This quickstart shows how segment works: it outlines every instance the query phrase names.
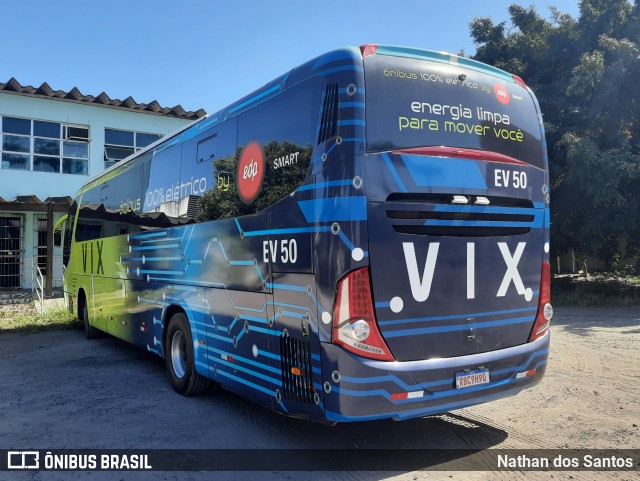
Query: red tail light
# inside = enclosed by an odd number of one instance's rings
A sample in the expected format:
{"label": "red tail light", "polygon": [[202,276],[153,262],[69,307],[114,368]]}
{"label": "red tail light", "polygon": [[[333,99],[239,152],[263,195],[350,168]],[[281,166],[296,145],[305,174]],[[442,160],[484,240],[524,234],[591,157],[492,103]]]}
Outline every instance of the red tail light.
{"label": "red tail light", "polygon": [[381,335],[376,322],[371,292],[371,288],[368,268],[366,267],[354,271],[348,274],[339,281],[334,305],[333,326],[333,342],[358,355],[376,360],[393,361],[393,357]]}
{"label": "red tail light", "polygon": [[525,88],[527,88],[526,84],[525,83],[522,78],[514,74],[512,74],[512,77],[517,84]]}
{"label": "red tail light", "polygon": [[475,160],[480,160],[521,165],[528,165],[524,162],[505,155],[494,152],[439,146],[432,146],[430,147],[418,147],[392,151],[395,154],[399,154],[420,155],[442,157],[453,157],[470,159]]}
{"label": "red tail light", "polygon": [[363,58],[364,58],[370,55],[376,54],[378,48],[378,44],[366,44],[361,46],[360,47],[361,53]]}
{"label": "red tail light", "polygon": [[533,341],[543,336],[548,331],[550,322],[553,315],[553,309],[551,305],[550,282],[550,264],[547,262],[542,262],[542,271],[538,310],[534,325],[529,338],[529,342]]}

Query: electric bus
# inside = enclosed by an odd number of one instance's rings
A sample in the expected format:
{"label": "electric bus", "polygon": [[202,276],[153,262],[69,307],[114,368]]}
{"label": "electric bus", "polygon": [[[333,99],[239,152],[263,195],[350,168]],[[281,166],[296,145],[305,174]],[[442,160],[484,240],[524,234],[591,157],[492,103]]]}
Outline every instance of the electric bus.
{"label": "electric bus", "polygon": [[440,413],[516,394],[538,383],[545,372],[550,343],[549,180],[542,116],[534,94],[519,77],[464,57],[418,49],[371,44],[332,51],[289,71],[244,98],[160,140],[90,179],[79,191],[67,215],[56,227],[58,242],[64,245],[66,306],[83,321],[87,339],[106,332],[165,358],[170,383],[179,394],[194,395],[218,385],[285,414],[333,423],[391,418],[398,420]]}

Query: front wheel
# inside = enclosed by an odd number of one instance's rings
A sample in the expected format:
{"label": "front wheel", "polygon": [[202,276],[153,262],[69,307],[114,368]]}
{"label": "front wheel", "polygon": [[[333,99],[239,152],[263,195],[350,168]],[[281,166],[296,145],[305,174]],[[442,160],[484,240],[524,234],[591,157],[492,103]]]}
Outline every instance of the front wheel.
{"label": "front wheel", "polygon": [[165,359],[170,382],[175,391],[186,396],[197,394],[206,391],[211,386],[211,380],[197,373],[195,368],[193,341],[188,320],[185,314],[178,313],[173,315],[169,321],[165,345]]}

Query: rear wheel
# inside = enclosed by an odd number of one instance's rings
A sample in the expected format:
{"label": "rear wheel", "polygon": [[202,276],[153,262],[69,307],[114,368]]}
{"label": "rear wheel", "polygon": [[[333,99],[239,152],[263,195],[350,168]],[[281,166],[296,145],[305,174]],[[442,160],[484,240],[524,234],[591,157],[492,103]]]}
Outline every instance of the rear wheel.
{"label": "rear wheel", "polygon": [[186,396],[197,394],[208,390],[211,385],[211,380],[197,373],[195,369],[194,350],[191,332],[188,320],[185,314],[181,313],[176,313],[169,320],[165,345],[165,354],[166,364],[170,382],[175,391]]}
{"label": "rear wheel", "polygon": [[96,328],[90,325],[89,322],[88,306],[86,300],[83,305],[83,309],[82,313],[85,332],[85,337],[88,339],[94,339],[100,337],[100,331]]}

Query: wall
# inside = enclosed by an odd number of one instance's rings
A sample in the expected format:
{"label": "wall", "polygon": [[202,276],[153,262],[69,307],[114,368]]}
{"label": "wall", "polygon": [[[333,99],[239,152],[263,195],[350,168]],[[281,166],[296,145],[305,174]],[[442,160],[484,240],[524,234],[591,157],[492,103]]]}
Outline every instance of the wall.
{"label": "wall", "polygon": [[[167,134],[188,124],[189,120],[87,104],[57,100],[36,98],[4,92],[0,92],[0,115],[73,124],[88,125],[90,129],[89,158],[89,176],[42,172],[24,171],[0,168],[0,196],[9,201],[19,195],[35,195],[42,200],[52,196],[74,196],[79,188],[90,178],[104,170],[104,146],[105,128],[110,128],[148,133]],[[22,288],[32,288],[34,256],[37,243],[36,228],[36,213],[21,212],[14,215],[23,217],[22,272]],[[62,248],[54,248],[53,257],[53,287],[62,287]],[[54,223],[63,215],[57,212],[54,216]],[[0,214],[12,215],[11,211]]]}
{"label": "wall", "polygon": [[51,196],[74,196],[79,187],[91,177],[104,170],[104,128],[111,128],[149,133],[167,134],[189,123],[188,120],[153,114],[58,100],[36,98],[4,92],[0,92],[0,115],[5,115],[33,119],[85,125],[90,125],[89,166],[89,176],[41,172],[34,172],[0,168],[0,196],[8,200],[18,195],[36,195],[41,199]]}

